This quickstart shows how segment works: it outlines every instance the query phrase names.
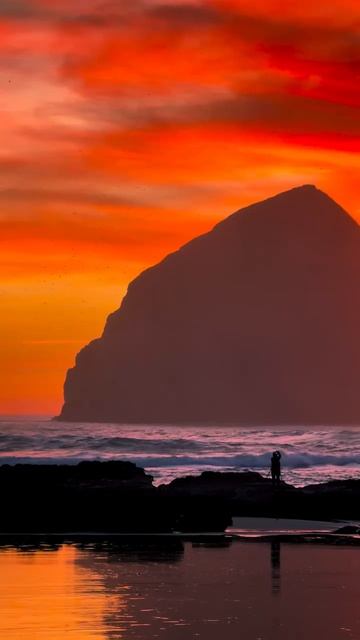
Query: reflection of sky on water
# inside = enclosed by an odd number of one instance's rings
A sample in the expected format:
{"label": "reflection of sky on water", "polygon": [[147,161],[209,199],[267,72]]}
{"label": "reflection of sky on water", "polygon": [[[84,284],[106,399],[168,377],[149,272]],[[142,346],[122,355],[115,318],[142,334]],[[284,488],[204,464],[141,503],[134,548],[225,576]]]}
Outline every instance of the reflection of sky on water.
{"label": "reflection of sky on water", "polygon": [[272,590],[273,594],[277,594],[280,593],[281,583],[281,543],[276,540],[270,543],[271,555],[271,568]]}
{"label": "reflection of sky on water", "polygon": [[[10,549],[0,553],[1,576],[0,581],[0,637],[5,640],[91,640],[106,640],[107,636],[103,628],[103,621],[112,599],[104,590],[102,576],[93,571],[76,566],[77,550],[71,547],[64,547],[56,551],[15,551]],[[119,598],[116,607],[120,608],[124,605]]]}
{"label": "reflection of sky on water", "polygon": [[27,550],[3,549],[0,553],[1,570],[0,589],[0,637],[7,640],[118,640],[122,638],[135,640],[203,638],[207,640],[281,640],[358,639],[360,635],[360,617],[357,610],[360,593],[360,553],[358,549],[305,545],[246,543],[235,541],[229,546],[209,546],[176,540],[122,542],[118,545],[62,546],[53,550]]}

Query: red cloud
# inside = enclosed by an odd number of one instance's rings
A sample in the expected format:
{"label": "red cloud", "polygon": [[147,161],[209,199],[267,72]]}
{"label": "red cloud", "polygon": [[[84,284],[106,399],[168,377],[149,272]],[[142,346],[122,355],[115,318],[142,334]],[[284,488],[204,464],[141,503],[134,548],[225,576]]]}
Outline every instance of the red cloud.
{"label": "red cloud", "polygon": [[[359,43],[355,32],[359,18],[358,0],[308,0],[298,3],[275,0],[209,0],[197,1],[135,0],[131,2],[84,0],[2,0],[0,8],[0,119],[2,188],[0,194],[1,263],[3,300],[3,369],[14,368],[2,391],[3,411],[56,409],[60,400],[63,375],[72,360],[72,349],[64,350],[76,319],[79,344],[100,332],[105,315],[119,303],[118,281],[123,288],[134,274],[238,207],[298,184],[312,182],[330,193],[360,220],[358,185],[359,159]],[[40,287],[44,287],[41,337],[47,345],[48,371],[57,361],[56,380],[46,386],[46,371],[41,365],[37,377],[25,373],[30,362],[40,362],[38,312]],[[80,280],[92,305],[84,323],[84,300],[79,299]],[[32,341],[31,354],[20,349],[17,360],[12,356],[24,339]],[[53,327],[63,327],[56,346],[52,333]],[[21,318],[21,326],[14,330],[14,317]]]}

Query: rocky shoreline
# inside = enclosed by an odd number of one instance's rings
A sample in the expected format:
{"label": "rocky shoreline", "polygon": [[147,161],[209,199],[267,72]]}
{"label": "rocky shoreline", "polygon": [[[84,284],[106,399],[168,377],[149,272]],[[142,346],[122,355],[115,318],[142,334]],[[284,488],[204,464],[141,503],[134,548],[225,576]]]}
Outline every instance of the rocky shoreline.
{"label": "rocky shoreline", "polygon": [[[216,472],[205,472],[198,476],[179,478],[167,485],[154,486],[152,476],[131,462],[113,461],[104,462],[90,461],[72,465],[0,465],[1,507],[0,534],[21,533],[45,533],[79,532],[108,533],[171,534],[175,532],[222,532],[231,525],[232,517],[245,517],[300,518],[314,520],[360,520],[360,479],[329,482],[297,488],[283,482],[277,487],[273,487],[271,480],[255,472],[228,473]],[[357,533],[353,530],[338,531],[340,535]]]}

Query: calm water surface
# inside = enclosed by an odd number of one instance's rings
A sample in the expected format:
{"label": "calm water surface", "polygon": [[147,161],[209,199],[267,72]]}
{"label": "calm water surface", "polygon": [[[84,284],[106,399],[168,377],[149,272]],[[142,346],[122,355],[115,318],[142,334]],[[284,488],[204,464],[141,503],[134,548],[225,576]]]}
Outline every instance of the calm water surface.
{"label": "calm water surface", "polygon": [[168,543],[160,539],[156,541],[121,543],[116,547],[63,545],[53,549],[19,549],[2,547],[0,551],[0,637],[9,640],[112,640],[119,639],[146,640],[156,638],[167,640],[185,640],[190,637],[210,640],[335,640],[360,638],[360,550],[347,548],[233,542],[229,547],[211,548],[173,540]]}

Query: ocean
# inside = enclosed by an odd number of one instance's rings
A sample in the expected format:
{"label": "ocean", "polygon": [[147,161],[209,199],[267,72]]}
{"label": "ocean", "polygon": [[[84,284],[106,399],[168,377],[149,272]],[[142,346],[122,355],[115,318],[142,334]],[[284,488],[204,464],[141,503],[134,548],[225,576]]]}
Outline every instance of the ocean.
{"label": "ocean", "polygon": [[104,460],[115,459],[132,461],[153,475],[155,484],[167,483],[176,477],[198,474],[205,470],[222,471],[235,471],[252,470],[268,475],[271,453],[275,449],[282,451],[283,480],[298,486],[330,480],[360,477],[360,427],[274,427],[270,428],[238,427],[207,427],[143,425],[139,426],[114,424],[61,423],[43,419],[30,418],[26,419],[2,418],[0,422],[0,464],[31,463],[65,463],[74,464],[82,460]]}

